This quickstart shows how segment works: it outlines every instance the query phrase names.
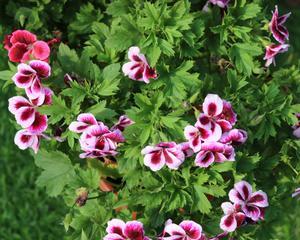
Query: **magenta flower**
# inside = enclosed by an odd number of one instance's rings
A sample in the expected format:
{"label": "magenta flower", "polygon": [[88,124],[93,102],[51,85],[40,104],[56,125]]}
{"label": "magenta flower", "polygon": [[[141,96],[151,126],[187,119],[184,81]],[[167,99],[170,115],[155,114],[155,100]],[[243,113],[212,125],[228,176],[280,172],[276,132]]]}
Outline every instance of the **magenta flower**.
{"label": "magenta flower", "polygon": [[81,149],[85,152],[79,155],[82,158],[96,158],[100,157],[116,155],[117,153],[116,149],[118,144],[125,141],[125,140],[120,130],[110,131],[106,125],[99,121],[97,125],[93,125],[87,128],[80,137],[80,141]]}
{"label": "magenta flower", "polygon": [[104,240],[150,240],[150,238],[146,237],[144,232],[143,225],[141,222],[137,221],[130,221],[126,222],[126,223],[121,220],[117,219],[113,219],[108,222],[108,225],[106,229],[107,234],[104,238]]}
{"label": "magenta flower", "polygon": [[227,132],[225,132],[222,136],[220,140],[221,143],[226,143],[235,145],[239,145],[245,143],[245,140],[246,142],[248,136],[246,131],[239,129],[234,129]]}
{"label": "magenta flower", "polygon": [[81,133],[85,131],[89,127],[94,125],[98,125],[98,123],[96,119],[93,114],[89,113],[83,113],[79,115],[78,114],[77,121],[72,122],[69,127],[69,130],[76,133]]}
{"label": "magenta flower", "polygon": [[32,99],[39,97],[39,95],[44,94],[43,89],[44,91],[44,89],[41,83],[41,79],[49,77],[51,73],[51,68],[48,63],[38,60],[31,60],[28,65],[23,63],[19,64],[18,67],[18,71],[12,78],[17,87],[21,88],[25,88],[27,96]]}
{"label": "magenta flower", "polygon": [[195,152],[199,152],[201,150],[201,146],[202,142],[203,141],[211,139],[212,133],[213,132],[209,129],[204,128],[200,122],[198,120],[195,125],[196,126],[193,126],[189,125],[185,127],[184,132],[185,137],[188,141],[191,149]]}
{"label": "magenta flower", "polygon": [[166,165],[171,169],[178,169],[178,168],[183,162],[185,158],[185,156],[181,148],[182,147],[178,145],[174,142],[162,142],[154,146],[148,146],[144,148],[141,152],[144,156],[144,164],[148,167],[153,171],[157,171],[161,169],[164,165]]}
{"label": "magenta flower", "polygon": [[268,207],[268,199],[266,193],[260,190],[256,192],[254,192],[253,194],[251,185],[247,182],[246,181],[243,181],[239,182],[234,185],[234,189],[230,190],[229,194],[229,198],[232,203],[241,205],[241,208],[245,215],[250,218],[254,221],[258,221],[259,219],[263,219],[264,215],[264,208]]}
{"label": "magenta flower", "polygon": [[289,45],[287,44],[278,44],[280,45],[271,44],[271,45],[266,47],[266,53],[264,59],[266,62],[265,66],[268,67],[273,63],[275,65],[276,65],[275,60],[276,55],[280,53],[282,53],[288,51]]}
{"label": "magenta flower", "polygon": [[293,130],[293,134],[296,138],[300,138],[300,113],[297,113],[296,116],[298,119],[298,123],[297,124],[293,126],[294,132]]}
{"label": "magenta flower", "polygon": [[294,193],[292,195],[293,199],[295,197],[298,197],[300,194],[300,188],[296,188],[298,189],[295,189]]}
{"label": "magenta flower", "polygon": [[144,81],[145,83],[149,83],[151,78],[152,79],[156,79],[157,78],[157,74],[155,69],[150,67],[144,55],[140,53],[140,49],[137,47],[131,47],[128,52],[128,57],[130,61],[130,62],[124,64],[122,68],[124,75],[129,77],[130,79],[138,81]]}
{"label": "magenta flower", "polygon": [[290,39],[289,38],[289,33],[286,27],[283,25],[291,14],[292,13],[289,13],[279,17],[278,8],[277,4],[275,7],[275,11],[273,13],[272,19],[269,25],[270,31],[272,32],[273,36],[279,43],[284,44],[286,40]]}
{"label": "magenta flower", "polygon": [[241,212],[240,211],[240,205],[237,204],[233,204],[229,202],[225,202],[223,203],[222,203],[221,207],[225,215],[221,218],[220,224],[220,228],[225,231],[228,232],[232,232],[236,230],[239,226],[241,226],[245,219],[245,214]]}
{"label": "magenta flower", "polygon": [[32,133],[32,132],[26,129],[22,129],[17,132],[14,139],[14,143],[22,150],[24,150],[28,148],[32,148],[35,153],[37,153],[39,148],[40,136],[39,134]]}
{"label": "magenta flower", "polygon": [[202,144],[202,146],[201,150],[196,156],[195,161],[195,165],[201,167],[205,168],[209,167],[213,162],[215,162],[234,161],[235,153],[234,148],[230,145],[223,144],[218,142],[206,142]]}
{"label": "magenta flower", "polygon": [[189,220],[184,220],[186,221],[182,221],[179,225],[172,223],[166,225],[164,231],[164,233],[170,235],[166,237],[164,236],[160,239],[165,240],[201,240],[205,239],[205,237],[202,233],[202,226],[193,221]]}
{"label": "magenta flower", "polygon": [[25,62],[34,59],[45,61],[47,61],[48,58],[50,54],[50,49],[47,43],[43,41],[38,41],[36,35],[33,34],[26,30],[17,30],[12,33],[12,34],[7,36],[5,40],[5,50],[6,48],[8,50],[8,54],[10,61],[15,62]]}
{"label": "magenta flower", "polygon": [[120,117],[118,121],[111,129],[112,130],[119,129],[120,131],[124,131],[125,128],[135,123],[134,121],[129,118],[125,115],[124,115],[120,116]]}
{"label": "magenta flower", "polygon": [[209,0],[209,1],[211,4],[219,6],[221,8],[227,8],[228,4],[229,4],[230,0]]}
{"label": "magenta flower", "polygon": [[[15,115],[16,120],[18,124],[30,131],[32,133],[37,134],[42,132],[46,130],[47,128],[47,117],[46,115],[42,115],[38,112],[36,110],[37,107],[42,105],[45,102],[45,95],[41,95],[44,96],[44,97],[33,100],[35,101],[30,101],[23,97],[19,96],[13,97],[9,99],[9,106],[8,108],[11,113]],[[49,98],[51,97],[47,97],[47,99]]]}

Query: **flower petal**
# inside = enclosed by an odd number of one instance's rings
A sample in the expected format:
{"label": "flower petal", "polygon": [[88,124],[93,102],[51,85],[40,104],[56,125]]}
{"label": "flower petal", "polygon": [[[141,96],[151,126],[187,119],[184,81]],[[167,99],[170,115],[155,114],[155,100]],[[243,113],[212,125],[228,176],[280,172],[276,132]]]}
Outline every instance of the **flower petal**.
{"label": "flower petal", "polygon": [[29,62],[29,66],[36,71],[37,76],[40,78],[45,78],[49,77],[51,73],[51,69],[50,65],[46,62],[38,60],[33,60]]}
{"label": "flower petal", "polygon": [[251,205],[245,205],[241,207],[243,208],[242,209],[246,216],[250,218],[254,221],[258,221],[261,215],[261,212],[259,208]]}
{"label": "flower petal", "polygon": [[238,191],[242,198],[242,199],[247,200],[251,197],[252,191],[252,187],[248,182],[244,181],[241,181],[237,183],[234,186],[234,188]]}
{"label": "flower petal", "polygon": [[36,41],[33,45],[32,52],[33,56],[37,59],[42,60],[47,60],[50,54],[50,49],[47,43],[43,41]]}
{"label": "flower petal", "polygon": [[16,112],[15,116],[17,123],[23,127],[23,128],[27,128],[28,127],[34,122],[35,118],[35,109],[32,107],[22,107]]}
{"label": "flower petal", "polygon": [[185,157],[183,152],[178,147],[177,149],[173,148],[174,149],[164,149],[162,150],[165,160],[166,165],[171,169],[178,169],[178,168],[183,162]]}
{"label": "flower petal", "polygon": [[8,109],[12,114],[16,114],[17,111],[22,107],[31,107],[31,105],[29,101],[25,98],[21,96],[17,96],[13,97],[8,100],[9,104]]}
{"label": "flower petal", "polygon": [[34,136],[27,131],[26,129],[21,129],[23,130],[18,131],[15,136],[14,141],[15,144],[22,150],[26,149],[31,146],[34,142]]}
{"label": "flower petal", "polygon": [[121,236],[123,236],[123,231],[125,227],[125,222],[121,220],[117,219],[114,219],[110,220],[107,224],[106,232],[108,233],[112,233],[119,234]]}
{"label": "flower petal", "polygon": [[216,116],[222,113],[223,107],[223,102],[221,98],[218,95],[214,94],[208,94],[204,100],[203,105],[203,111],[206,115],[211,116]]}
{"label": "flower petal", "polygon": [[229,202],[225,202],[221,204],[221,207],[225,215],[227,215],[231,214],[235,212],[235,208],[233,204]]}
{"label": "flower petal", "polygon": [[104,236],[103,240],[127,240],[118,234],[113,234],[115,233],[111,234],[107,234],[106,236]]}
{"label": "flower petal", "polygon": [[201,237],[202,233],[202,227],[197,223],[193,221],[187,220],[183,221],[178,225],[186,232],[186,233],[188,237],[192,240],[194,239],[197,240]]}
{"label": "flower petal", "polygon": [[170,235],[171,236],[185,236],[186,234],[183,228],[176,224],[172,223],[167,225],[166,224],[164,231]]}
{"label": "flower petal", "polygon": [[235,218],[234,214],[228,214],[230,215],[226,215],[221,218],[220,227],[223,231],[230,232],[232,232],[236,230],[237,226],[237,222]]}
{"label": "flower petal", "polygon": [[47,116],[45,115],[41,115],[40,113],[36,112],[35,115],[35,119],[34,121],[28,129],[31,132],[37,134],[44,132],[47,128]]}
{"label": "flower petal", "polygon": [[248,204],[250,204],[260,207],[265,208],[263,207],[268,207],[269,203],[268,205],[268,198],[266,193],[260,190],[258,191],[253,193],[248,201]]}
{"label": "flower petal", "polygon": [[13,62],[21,62],[23,58],[23,57],[28,50],[27,49],[27,45],[22,43],[16,43],[10,48],[8,52],[9,60]]}
{"label": "flower petal", "polygon": [[97,121],[93,114],[89,113],[83,113],[79,115],[78,114],[77,120],[78,122],[82,122],[87,124],[90,125],[97,125]]}
{"label": "flower petal", "polygon": [[235,218],[237,222],[237,225],[238,227],[242,225],[246,217],[244,213],[239,212],[235,214]]}
{"label": "flower petal", "polygon": [[126,224],[123,232],[125,236],[129,239],[136,240],[143,240],[144,238],[144,233],[143,224],[141,222],[135,221],[128,221]]}
{"label": "flower petal", "polygon": [[146,154],[144,158],[144,164],[148,167],[153,171],[157,171],[161,169],[165,164],[165,160],[163,155],[162,155],[160,151],[156,151],[158,152],[149,153],[151,154]]}
{"label": "flower petal", "polygon": [[19,43],[23,43],[27,45],[30,44],[34,43],[37,40],[36,35],[35,35],[30,32],[26,30],[17,30],[13,32],[11,37],[10,42],[13,44]]}
{"label": "flower petal", "polygon": [[200,151],[196,156],[195,161],[195,165],[201,167],[207,168],[208,167],[214,162],[215,158],[212,152],[208,151]]}
{"label": "flower petal", "polygon": [[69,130],[76,133],[81,133],[85,131],[89,126],[90,128],[90,125],[86,124],[86,123],[74,121],[75,122],[72,122],[69,126]]}
{"label": "flower petal", "polygon": [[140,51],[139,47],[135,46],[131,47],[130,47],[128,51],[128,58],[132,61],[138,62],[142,60],[139,57]]}

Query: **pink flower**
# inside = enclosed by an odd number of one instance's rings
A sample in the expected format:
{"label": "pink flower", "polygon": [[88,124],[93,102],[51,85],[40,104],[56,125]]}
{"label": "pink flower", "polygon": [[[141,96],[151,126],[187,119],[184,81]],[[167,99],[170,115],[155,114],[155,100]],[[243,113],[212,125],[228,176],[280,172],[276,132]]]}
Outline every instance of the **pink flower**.
{"label": "pink flower", "polygon": [[144,81],[145,83],[149,83],[150,79],[154,79],[157,78],[157,74],[155,69],[150,67],[144,55],[140,53],[140,49],[137,47],[131,47],[128,52],[128,57],[130,61],[130,62],[124,64],[122,68],[124,75],[129,77],[130,79],[138,81]]}
{"label": "pink flower", "polygon": [[148,146],[144,148],[141,152],[144,156],[144,164],[149,167],[153,171],[157,171],[161,169],[164,165],[166,165],[171,169],[178,169],[178,168],[183,162],[185,158],[185,156],[180,146],[178,145],[174,142],[162,142],[154,146]]}
{"label": "pink flower", "polygon": [[38,60],[32,60],[34,61],[30,61],[28,65],[23,63],[19,64],[18,67],[18,71],[12,78],[17,87],[21,88],[25,88],[27,96],[32,99],[39,97],[42,94],[44,94],[44,89],[41,83],[41,79],[49,77],[51,73],[51,68],[48,63]]}
{"label": "pink flower", "polygon": [[269,25],[270,31],[272,32],[273,36],[279,43],[284,44],[287,39],[288,41],[289,37],[289,33],[286,27],[284,26],[283,25],[291,14],[292,13],[289,13],[279,17],[278,8],[277,4],[275,7],[275,11],[273,13],[272,19]]}
{"label": "pink flower", "polygon": [[72,122],[69,127],[69,130],[76,133],[81,133],[88,129],[90,126],[97,125],[98,123],[96,119],[93,114],[89,113],[85,113],[78,115],[77,120],[77,121]]}
{"label": "pink flower", "polygon": [[193,149],[191,148],[189,142],[184,142],[179,144],[178,144],[181,148],[181,149],[185,155],[185,157],[191,157],[194,153]]}
{"label": "pink flower", "polygon": [[14,140],[15,144],[22,150],[24,150],[28,148],[32,148],[33,149],[35,153],[37,153],[39,148],[40,136],[39,134],[32,133],[32,132],[26,129],[22,129],[16,133]]}
{"label": "pink flower", "polygon": [[108,225],[106,229],[107,234],[104,238],[104,240],[151,240],[147,237],[146,237],[144,232],[143,225],[141,222],[137,221],[130,221],[126,222],[126,223],[121,220],[117,219],[113,219],[108,222]]}
{"label": "pink flower", "polygon": [[48,58],[50,54],[50,49],[47,43],[43,41],[38,41],[36,35],[33,34],[26,30],[16,30],[10,35],[6,38],[5,43],[5,47],[8,51],[8,54],[10,61],[15,62],[24,62],[28,61],[32,59],[36,59],[46,61]]}
{"label": "pink flower", "polygon": [[193,126],[189,125],[185,127],[184,132],[185,137],[188,141],[191,149],[195,152],[197,152],[201,150],[201,146],[202,142],[203,141],[211,139],[212,133],[213,132],[209,129],[204,128],[200,122],[198,120],[195,125],[196,126]]}
{"label": "pink flower", "polygon": [[300,194],[300,188],[296,188],[298,189],[295,189],[295,191],[292,195],[293,199],[295,197],[298,197]]}
{"label": "pink flower", "polygon": [[297,113],[296,116],[298,119],[298,123],[297,124],[293,126],[294,132],[293,130],[293,134],[296,138],[300,138],[300,113]]}
{"label": "pink flower", "polygon": [[229,198],[231,202],[241,205],[242,211],[244,212],[246,216],[250,218],[254,221],[258,221],[259,219],[263,219],[264,212],[264,208],[268,207],[268,199],[266,193],[260,190],[256,192],[252,193],[252,189],[251,185],[247,182],[246,181],[242,181],[240,182],[239,182],[234,185],[234,189],[230,190],[229,194]]}
{"label": "pink flower", "polygon": [[206,142],[202,144],[202,146],[201,150],[196,156],[195,161],[195,165],[201,167],[206,168],[212,164],[214,162],[234,161],[235,153],[234,148],[230,145],[223,144],[218,142]]}
{"label": "pink flower", "polygon": [[245,140],[246,142],[248,135],[247,137],[247,132],[243,130],[239,129],[234,129],[227,132],[225,132],[222,136],[220,140],[221,143],[227,143],[235,145],[239,145],[245,143]]}
{"label": "pink flower", "polygon": [[216,5],[220,7],[221,8],[227,8],[228,5],[230,0],[210,0],[208,1],[214,5]]}
{"label": "pink flower", "polygon": [[200,240],[205,239],[205,237],[202,233],[202,226],[193,221],[189,220],[184,220],[186,221],[182,221],[179,225],[172,223],[165,226],[164,232],[170,236],[166,237],[164,236],[160,239],[165,240]]}
{"label": "pink flower", "polygon": [[83,133],[80,138],[81,149],[85,152],[79,155],[82,158],[95,158],[107,156],[112,155],[117,155],[116,149],[118,143],[126,141],[125,140],[120,130],[110,131],[106,125],[99,121],[97,125],[93,125],[87,128]]}
{"label": "pink flower", "polygon": [[8,108],[11,113],[15,115],[16,120],[18,124],[25,128],[32,133],[37,134],[42,132],[46,130],[47,128],[47,117],[46,115],[42,115],[38,112],[36,110],[37,107],[42,105],[45,102],[45,95],[41,95],[44,96],[44,97],[36,99],[35,98],[32,102],[23,97],[19,96],[13,97],[9,99],[9,106]]}
{"label": "pink flower", "polygon": [[271,45],[266,47],[266,53],[264,59],[266,62],[265,66],[268,67],[273,63],[275,66],[275,56],[280,53],[282,53],[288,51],[289,45],[287,44],[278,44],[280,45],[271,44]]}
{"label": "pink flower", "polygon": [[220,228],[225,231],[227,232],[231,232],[235,231],[237,227],[241,226],[245,219],[245,214],[241,212],[240,211],[240,205],[236,204],[233,204],[229,202],[226,202],[222,203],[221,207],[225,215],[225,216],[222,217],[220,223]]}
{"label": "pink flower", "polygon": [[133,121],[125,115],[124,115],[120,116],[120,117],[118,121],[111,129],[112,130],[119,129],[120,131],[124,131],[125,128],[135,123],[134,121]]}

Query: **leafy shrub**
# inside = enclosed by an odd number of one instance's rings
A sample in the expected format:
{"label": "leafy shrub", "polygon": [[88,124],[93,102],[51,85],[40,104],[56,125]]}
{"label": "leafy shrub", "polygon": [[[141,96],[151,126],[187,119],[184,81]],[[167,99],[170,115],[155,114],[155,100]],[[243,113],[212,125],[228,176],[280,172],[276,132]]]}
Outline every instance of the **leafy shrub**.
{"label": "leafy shrub", "polygon": [[[49,62],[52,70],[49,78],[42,80],[42,84],[53,90],[52,104],[33,104],[34,111],[48,118],[47,135],[38,133],[39,151],[34,157],[36,165],[43,170],[36,182],[38,186],[45,187],[49,197],[62,196],[68,208],[63,224],[70,239],[104,239],[107,222],[113,218],[119,218],[126,222],[136,218],[143,223],[147,236],[154,238],[163,232],[165,222],[170,218],[176,223],[189,219],[201,224],[207,237],[217,236],[221,232],[219,225],[222,216],[221,203],[228,200],[228,193],[235,183],[244,180],[250,182],[253,188],[265,191],[269,198],[269,206],[266,210],[264,220],[258,225],[244,224],[234,232],[222,237],[237,237],[241,239],[277,239],[288,236],[295,238],[297,233],[289,222],[295,211],[294,202],[291,195],[299,182],[299,141],[293,137],[291,127],[297,123],[295,113],[299,112],[299,86],[300,73],[298,68],[295,35],[291,35],[291,45],[289,52],[276,56],[277,66],[264,67],[263,55],[266,47],[276,42],[268,28],[275,5],[269,1],[248,1],[242,0],[230,1],[227,9],[211,4],[206,5],[206,1],[143,1],[119,0],[108,3],[104,1],[60,1],[9,1],[2,6],[1,12],[5,11],[7,18],[0,22],[7,35],[18,25],[10,26],[12,17],[21,27],[37,34],[39,39],[49,40],[53,38]],[[218,94],[221,98],[231,103],[238,118],[235,128],[247,130],[248,140],[236,150],[235,160],[222,163],[214,163],[208,168],[194,167],[195,155],[186,158],[176,171],[166,167],[154,172],[144,165],[144,156],[140,153],[145,147],[163,142],[185,142],[184,129],[187,125],[193,125],[202,111],[202,104],[209,93]],[[117,156],[111,156],[116,149],[112,147],[109,153],[96,158],[92,155],[83,159],[79,158],[83,143],[78,141],[79,135],[68,129],[81,113],[90,113],[110,127],[118,121],[119,116],[125,114],[136,123],[127,127],[122,134],[126,140],[119,140]],[[128,62],[126,53],[131,46],[138,46],[145,55],[150,66],[156,69],[148,79],[125,71],[125,77],[120,67]],[[16,64],[9,63],[4,71],[0,72],[0,78],[5,81],[3,89],[12,88],[12,77],[17,73]],[[294,21],[294,13],[284,25]],[[113,128],[107,132],[119,133]],[[23,94],[20,89],[16,89],[19,95]],[[130,78],[147,82],[135,81]]]}

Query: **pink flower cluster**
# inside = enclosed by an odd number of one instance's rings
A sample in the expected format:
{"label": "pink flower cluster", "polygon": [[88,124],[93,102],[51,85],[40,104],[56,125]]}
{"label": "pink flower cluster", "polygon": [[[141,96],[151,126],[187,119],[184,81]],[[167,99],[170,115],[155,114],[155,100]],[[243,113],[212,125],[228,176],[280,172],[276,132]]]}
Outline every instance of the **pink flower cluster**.
{"label": "pink flower cluster", "polygon": [[17,146],[22,149],[32,148],[36,154],[39,148],[40,138],[45,135],[43,133],[47,128],[47,116],[43,115],[38,112],[38,107],[51,104],[53,92],[49,88],[42,86],[42,79],[48,78],[51,74],[51,67],[47,62],[39,60],[32,60],[26,63],[29,59],[34,58],[46,60],[49,56],[49,51],[45,54],[41,51],[46,48],[43,41],[37,41],[35,35],[25,30],[17,30],[7,37],[5,48],[9,50],[9,56],[11,61],[17,62],[21,62],[17,68],[18,70],[12,79],[17,87],[24,89],[27,96],[27,98],[20,96],[16,96],[9,99],[9,111],[14,115],[17,122],[23,129],[16,133],[14,141]]}
{"label": "pink flower cluster", "polygon": [[221,229],[227,232],[232,232],[236,230],[240,226],[248,219],[248,222],[256,222],[260,220],[264,219],[264,210],[268,205],[268,198],[265,192],[260,190],[255,192],[252,191],[252,187],[247,181],[242,181],[235,184],[233,189],[229,193],[229,198],[231,202],[224,202],[221,206],[225,215],[221,218],[220,227]]}
{"label": "pink flower cluster", "polygon": [[125,63],[122,68],[124,75],[129,77],[130,79],[138,81],[142,81],[146,83],[150,83],[150,79],[155,79],[157,78],[157,74],[155,69],[150,67],[144,54],[140,53],[140,51],[139,47],[134,46],[128,49],[128,57],[130,61],[130,62]]}
{"label": "pink flower cluster", "polygon": [[273,43],[270,45],[266,47],[266,53],[264,59],[266,62],[265,66],[267,67],[271,65],[273,63],[275,66],[275,58],[277,54],[282,53],[288,51],[289,45],[285,43],[289,38],[289,33],[287,29],[284,25],[284,24],[290,15],[291,13],[286,14],[282,16],[279,16],[278,8],[276,4],[275,9],[273,13],[272,19],[269,25],[270,30],[273,36],[279,43],[280,44],[275,44]]}
{"label": "pink flower cluster", "polygon": [[118,152],[116,151],[118,143],[124,142],[125,140],[121,132],[128,126],[132,125],[134,122],[126,116],[121,116],[118,121],[114,126],[109,129],[103,122],[97,121],[93,114],[89,113],[83,113],[78,116],[77,121],[70,123],[69,130],[77,133],[81,133],[80,140],[79,140],[81,148],[85,153],[80,154],[80,158],[95,158],[107,156],[115,156]]}
{"label": "pink flower cluster", "polygon": [[153,146],[148,146],[143,149],[141,153],[145,155],[144,160],[144,164],[154,171],[159,171],[165,164],[171,169],[177,169],[184,162],[185,157],[189,157],[196,153],[195,164],[197,166],[206,168],[214,162],[235,161],[235,151],[233,146],[241,144],[245,142],[247,138],[247,133],[243,130],[233,128],[237,120],[236,115],[233,110],[230,103],[221,99],[218,95],[212,94],[208,94],[205,99],[203,105],[203,111],[199,116],[195,124],[186,126],[184,130],[184,134],[188,142],[177,144],[174,142],[163,142]]}
{"label": "pink flower cluster", "polygon": [[5,35],[4,45],[4,49],[8,50],[8,54],[10,61],[15,62],[26,62],[30,60],[35,59],[44,61],[48,61],[50,53],[50,49],[47,43],[44,41],[37,40],[37,36],[26,30],[16,30],[10,35]]}

